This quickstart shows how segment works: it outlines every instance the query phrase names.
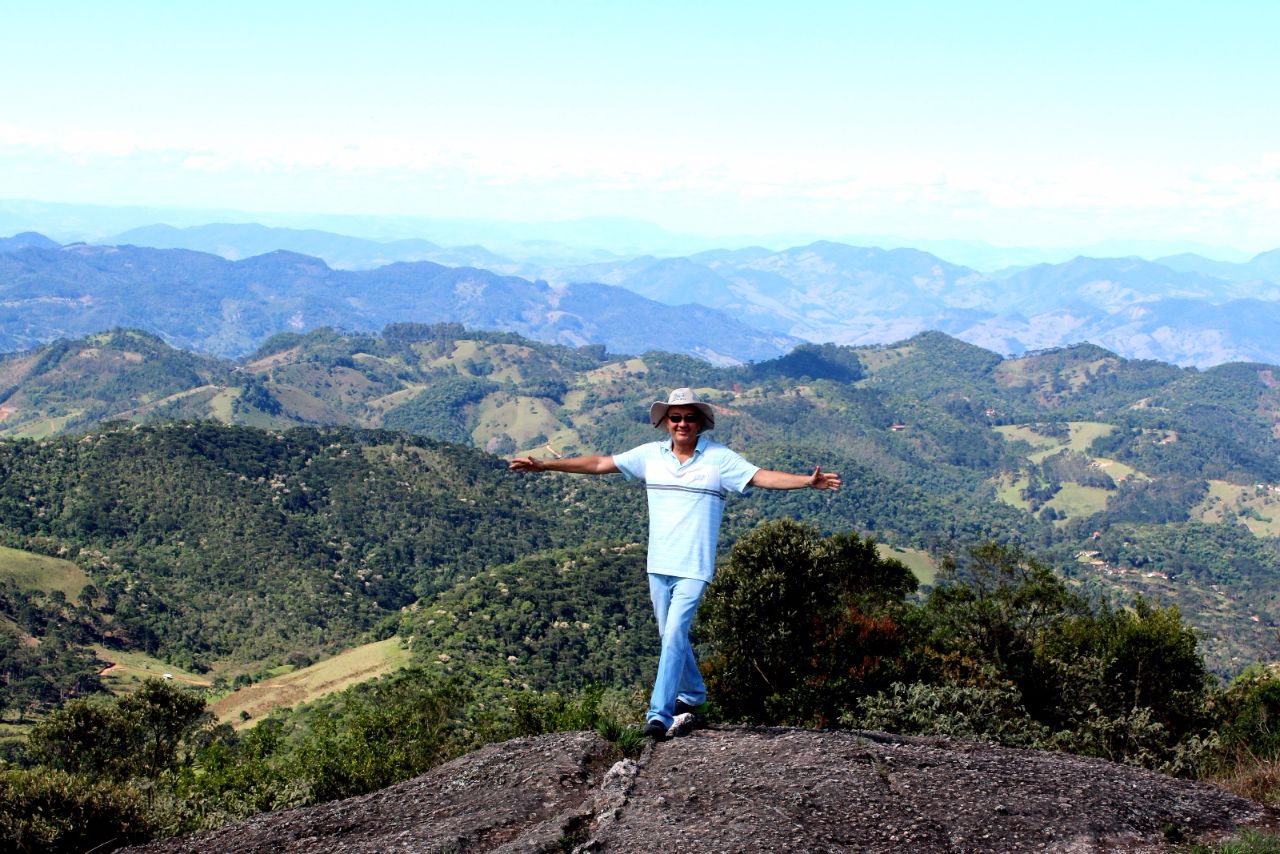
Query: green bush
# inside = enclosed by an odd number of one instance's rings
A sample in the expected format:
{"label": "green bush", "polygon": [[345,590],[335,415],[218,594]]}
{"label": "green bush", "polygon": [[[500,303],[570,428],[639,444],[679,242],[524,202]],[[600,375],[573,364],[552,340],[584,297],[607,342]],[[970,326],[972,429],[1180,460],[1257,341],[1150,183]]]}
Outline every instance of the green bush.
{"label": "green bush", "polygon": [[1245,830],[1237,836],[1212,846],[1196,844],[1187,849],[1187,854],[1280,854],[1280,836],[1273,831]]}
{"label": "green bush", "polygon": [[126,785],[105,781],[91,782],[81,776],[47,768],[0,772],[0,836],[12,852],[83,852],[100,848],[104,850],[147,840],[153,833],[152,821],[139,793]]}
{"label": "green bush", "polygon": [[344,694],[335,708],[321,712],[312,720],[310,733],[300,749],[298,759],[299,773],[311,786],[311,801],[319,802],[366,793],[412,777],[457,754],[469,745],[458,731],[466,698],[460,690],[449,686],[438,688],[407,679],[401,679],[377,686],[366,694]]}
{"label": "green bush", "polygon": [[856,711],[841,716],[841,724],[855,728],[881,730],[907,735],[942,735],[1028,748],[1044,748],[1050,744],[1050,730],[1032,719],[1021,705],[1019,693],[1010,686],[982,687],[950,684],[942,685],[894,683],[888,690],[861,700]]}
{"label": "green bush", "polygon": [[920,614],[925,641],[921,652],[929,667],[942,669],[934,677],[966,684],[987,685],[993,681],[1012,683],[1032,717],[1038,717],[1056,700],[1052,680],[1045,680],[1040,654],[1046,641],[1074,618],[1089,614],[1087,602],[1067,588],[1063,581],[1046,565],[1015,549],[991,543],[971,550],[961,562],[947,561]]}
{"label": "green bush", "polygon": [[901,563],[880,557],[873,541],[842,534],[823,539],[814,528],[788,519],[765,523],[738,540],[705,597],[700,617],[711,650],[704,667],[711,694],[727,719],[754,722],[829,725],[862,696],[892,682],[906,643],[899,621],[905,608],[904,597],[917,586],[913,575]]}
{"label": "green bush", "polygon": [[72,700],[37,724],[29,737],[28,754],[33,761],[56,769],[97,778],[124,780],[136,777],[154,779],[179,761],[179,751],[184,739],[210,720],[204,699],[158,679],[148,679],[133,693],[123,697],[107,699],[96,697]]}
{"label": "green bush", "polygon": [[610,740],[617,740],[613,735],[623,733],[632,722],[639,721],[645,707],[645,700],[639,689],[611,688],[596,684],[574,694],[524,692],[516,694],[509,699],[511,718],[509,732],[495,731],[490,734],[496,738],[514,737],[575,730],[597,730]]}
{"label": "green bush", "polygon": [[1155,608],[1139,597],[1131,609],[1103,614],[1099,622],[1106,644],[1107,663],[1102,680],[1111,689],[1110,708],[1119,714],[1127,709],[1148,708],[1174,739],[1178,739],[1198,726],[1203,701],[1210,684],[1210,678],[1198,649],[1195,632],[1183,622],[1177,607]]}
{"label": "green bush", "polygon": [[1268,760],[1280,759],[1280,675],[1268,670],[1252,669],[1239,676],[1218,699],[1217,713],[1219,740],[1229,760],[1235,761],[1247,759]]}
{"label": "green bush", "polygon": [[279,717],[269,717],[241,735],[226,727],[219,727],[211,733],[212,737],[195,752],[192,763],[164,780],[168,789],[162,811],[167,821],[162,831],[167,834],[208,829],[230,821],[249,817],[262,812],[306,805],[311,802],[312,786],[298,776],[291,745],[286,741],[284,721]]}

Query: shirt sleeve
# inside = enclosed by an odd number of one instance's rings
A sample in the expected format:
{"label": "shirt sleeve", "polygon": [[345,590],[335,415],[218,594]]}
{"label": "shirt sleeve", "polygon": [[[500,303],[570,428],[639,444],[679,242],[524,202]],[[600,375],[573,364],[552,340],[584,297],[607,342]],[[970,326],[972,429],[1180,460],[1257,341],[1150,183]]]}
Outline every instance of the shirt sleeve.
{"label": "shirt sleeve", "polygon": [[642,445],[619,454],[612,455],[612,459],[614,464],[627,480],[644,480],[645,466],[649,445]]}
{"label": "shirt sleeve", "polygon": [[751,479],[761,469],[747,461],[734,451],[724,448],[719,463],[721,481],[722,485],[740,494],[748,490]]}

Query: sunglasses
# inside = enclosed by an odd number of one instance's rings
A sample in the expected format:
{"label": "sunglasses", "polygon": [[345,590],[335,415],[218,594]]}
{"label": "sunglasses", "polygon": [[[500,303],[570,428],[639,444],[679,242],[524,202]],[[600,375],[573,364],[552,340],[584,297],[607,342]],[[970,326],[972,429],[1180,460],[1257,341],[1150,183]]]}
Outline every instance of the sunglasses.
{"label": "sunglasses", "polygon": [[680,414],[671,414],[667,416],[668,421],[673,424],[679,424],[683,422],[694,423],[698,423],[701,419],[701,415],[691,414],[686,415]]}

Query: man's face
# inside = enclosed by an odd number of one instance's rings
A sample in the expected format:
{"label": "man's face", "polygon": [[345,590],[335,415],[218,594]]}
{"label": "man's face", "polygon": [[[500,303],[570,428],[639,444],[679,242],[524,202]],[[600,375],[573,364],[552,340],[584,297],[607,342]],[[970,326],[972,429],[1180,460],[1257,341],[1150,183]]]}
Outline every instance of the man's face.
{"label": "man's face", "polygon": [[669,408],[664,422],[673,440],[677,442],[686,442],[692,438],[696,438],[702,426],[702,416],[698,409],[692,406],[677,405]]}

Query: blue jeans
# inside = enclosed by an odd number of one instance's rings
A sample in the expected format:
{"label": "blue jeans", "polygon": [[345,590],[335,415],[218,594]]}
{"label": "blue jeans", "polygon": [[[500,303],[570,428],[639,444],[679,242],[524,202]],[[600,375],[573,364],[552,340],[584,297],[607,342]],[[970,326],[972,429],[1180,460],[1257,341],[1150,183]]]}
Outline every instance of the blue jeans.
{"label": "blue jeans", "polygon": [[662,641],[660,657],[647,719],[660,719],[667,727],[673,723],[675,703],[678,699],[690,705],[698,705],[706,701],[706,689],[689,638],[690,629],[700,600],[707,586],[706,582],[696,579],[649,573],[650,593]]}

